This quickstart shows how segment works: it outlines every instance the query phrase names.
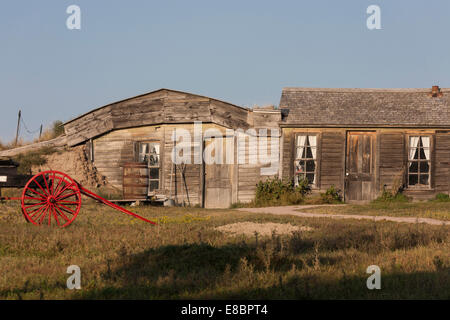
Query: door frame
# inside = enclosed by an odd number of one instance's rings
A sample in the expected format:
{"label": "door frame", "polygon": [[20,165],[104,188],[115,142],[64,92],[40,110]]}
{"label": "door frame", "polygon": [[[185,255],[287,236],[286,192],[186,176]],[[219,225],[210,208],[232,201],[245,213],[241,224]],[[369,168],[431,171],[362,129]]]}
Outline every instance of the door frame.
{"label": "door frame", "polygon": [[347,177],[348,175],[347,168],[348,164],[348,160],[349,136],[352,134],[372,134],[373,138],[371,149],[371,153],[373,176],[373,186],[376,190],[378,187],[378,148],[378,131],[374,129],[370,130],[361,130],[356,129],[352,130],[346,130],[345,139],[344,162],[343,178],[344,184],[343,201],[346,202],[348,197],[348,181]]}
{"label": "door frame", "polygon": [[[206,199],[206,191],[207,187],[206,174],[206,165],[204,157],[204,151],[206,146],[204,141],[207,139],[216,138],[220,138],[224,139],[228,138],[232,138],[234,144],[233,148],[234,158],[234,163],[230,165],[232,166],[231,175],[231,205],[237,196],[238,177],[237,176],[238,172],[237,153],[237,137],[234,135],[228,135],[224,133],[220,136],[202,136],[201,151],[201,156],[202,162],[200,170],[200,174],[201,176],[200,180],[201,188],[201,207],[205,209]],[[225,149],[224,151],[224,157],[225,155]]]}

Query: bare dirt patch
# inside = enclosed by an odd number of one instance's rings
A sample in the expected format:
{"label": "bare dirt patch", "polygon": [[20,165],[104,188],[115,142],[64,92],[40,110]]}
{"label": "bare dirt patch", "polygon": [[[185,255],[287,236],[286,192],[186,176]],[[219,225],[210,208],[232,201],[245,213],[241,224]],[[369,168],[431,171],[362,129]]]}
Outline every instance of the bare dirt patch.
{"label": "bare dirt patch", "polygon": [[221,226],[215,228],[215,230],[232,235],[242,235],[253,236],[256,232],[262,236],[270,236],[274,232],[279,235],[284,234],[290,234],[297,231],[309,231],[313,229],[305,226],[295,226],[290,224],[272,223],[264,223],[244,222],[240,222]]}
{"label": "bare dirt patch", "polygon": [[105,178],[100,175],[92,164],[88,161],[83,145],[66,150],[46,155],[46,164],[39,166],[33,166],[32,170],[34,174],[42,171],[51,170],[55,170],[63,172],[67,174],[81,184],[90,187],[97,187],[97,188],[106,184]]}

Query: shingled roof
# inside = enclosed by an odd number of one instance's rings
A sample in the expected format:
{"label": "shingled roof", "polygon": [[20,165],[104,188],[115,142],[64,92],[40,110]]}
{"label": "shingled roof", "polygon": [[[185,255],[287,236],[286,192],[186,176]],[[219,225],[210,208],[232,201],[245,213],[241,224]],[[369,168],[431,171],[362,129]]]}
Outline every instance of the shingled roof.
{"label": "shingled roof", "polygon": [[431,96],[431,88],[427,89],[332,89],[310,88],[283,88],[280,104],[283,116],[282,126],[328,127],[450,127],[450,88],[440,89],[440,94],[436,97]]}

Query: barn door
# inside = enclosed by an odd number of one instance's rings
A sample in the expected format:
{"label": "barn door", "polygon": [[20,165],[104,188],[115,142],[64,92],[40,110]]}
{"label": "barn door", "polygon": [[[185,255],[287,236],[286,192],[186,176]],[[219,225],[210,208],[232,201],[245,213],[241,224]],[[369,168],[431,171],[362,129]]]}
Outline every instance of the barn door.
{"label": "barn door", "polygon": [[[204,140],[204,150],[206,150],[209,144],[222,144],[223,156],[222,163],[212,163],[206,159],[209,155],[205,151],[204,168],[204,208],[229,208],[232,202],[232,187],[233,165],[225,163],[226,139],[233,139],[230,137],[213,137]],[[216,150],[210,154],[214,157],[216,156]]]}
{"label": "barn door", "polygon": [[376,195],[374,166],[375,140],[375,132],[348,132],[347,135],[346,184],[346,193],[345,191],[346,200],[353,201],[373,200]]}

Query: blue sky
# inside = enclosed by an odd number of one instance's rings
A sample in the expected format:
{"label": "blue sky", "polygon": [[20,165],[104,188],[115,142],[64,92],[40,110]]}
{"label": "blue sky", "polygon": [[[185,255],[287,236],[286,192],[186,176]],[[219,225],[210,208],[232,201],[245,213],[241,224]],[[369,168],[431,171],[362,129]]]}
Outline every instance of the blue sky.
{"label": "blue sky", "polygon": [[[14,138],[18,108],[22,109],[24,120],[31,131],[37,129],[41,123],[45,126],[58,119],[65,121],[102,105],[164,87],[210,96],[243,106],[258,104],[278,104],[282,88],[287,86],[316,87],[356,87],[385,88],[430,87],[434,84],[450,88],[450,42],[447,35],[450,30],[450,0],[413,1],[409,0],[383,1],[348,0],[337,1],[235,0],[181,1],[43,0],[39,1],[3,0],[0,9],[0,140],[4,142]],[[81,30],[67,30],[66,25],[66,8],[73,3],[81,7]],[[366,26],[366,8],[373,3],[381,7],[381,30],[368,30]],[[22,138],[29,139],[35,137],[22,130]]]}

